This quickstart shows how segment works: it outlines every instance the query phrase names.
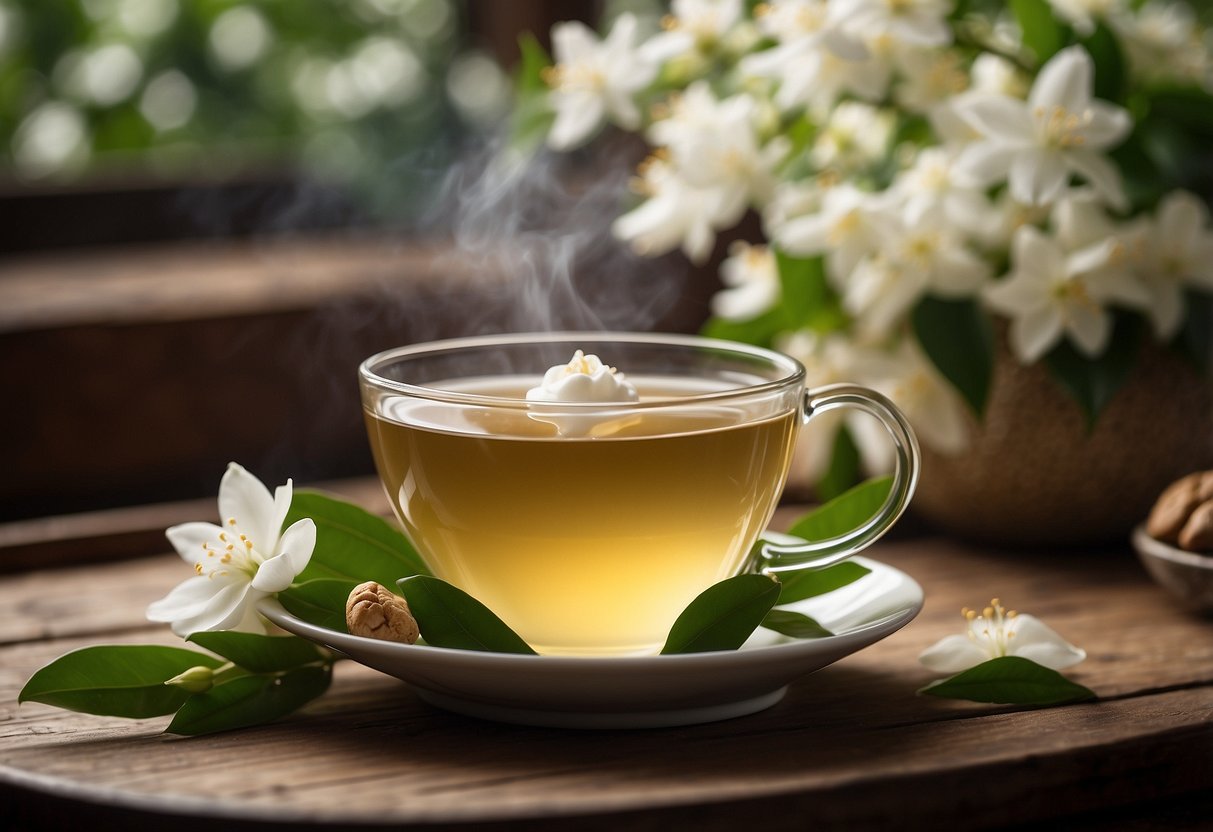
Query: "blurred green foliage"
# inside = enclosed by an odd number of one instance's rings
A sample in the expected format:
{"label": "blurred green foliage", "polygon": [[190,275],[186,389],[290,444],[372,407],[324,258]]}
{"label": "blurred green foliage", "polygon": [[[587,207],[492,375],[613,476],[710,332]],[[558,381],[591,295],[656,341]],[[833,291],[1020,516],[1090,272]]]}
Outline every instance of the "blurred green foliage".
{"label": "blurred green foliage", "polygon": [[462,52],[462,9],[450,0],[0,0],[0,175],[22,182],[59,182],[104,172],[148,172],[171,177],[267,167],[305,170],[350,181],[366,180],[410,153],[439,154],[465,122],[492,118],[493,85],[506,82],[487,58]]}

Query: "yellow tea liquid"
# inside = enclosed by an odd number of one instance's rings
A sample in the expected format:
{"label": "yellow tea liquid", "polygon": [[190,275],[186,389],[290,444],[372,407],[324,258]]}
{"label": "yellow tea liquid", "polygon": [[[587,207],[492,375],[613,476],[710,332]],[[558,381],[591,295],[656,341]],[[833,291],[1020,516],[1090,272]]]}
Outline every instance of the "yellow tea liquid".
{"label": "yellow tea liquid", "polygon": [[[456,412],[410,398],[387,400],[383,416],[366,414],[373,453],[384,485],[409,536],[435,574],[485,603],[540,654],[599,655],[658,652],[676,618],[691,600],[710,585],[737,573],[772,513],[784,483],[799,416],[795,411],[753,422],[736,409],[702,403],[673,412],[654,412],[608,425],[604,436],[560,436],[554,423],[521,413],[469,408]],[[683,382],[629,376],[643,398],[672,398],[700,391]],[[498,379],[459,384],[460,391],[523,398],[527,382]]]}

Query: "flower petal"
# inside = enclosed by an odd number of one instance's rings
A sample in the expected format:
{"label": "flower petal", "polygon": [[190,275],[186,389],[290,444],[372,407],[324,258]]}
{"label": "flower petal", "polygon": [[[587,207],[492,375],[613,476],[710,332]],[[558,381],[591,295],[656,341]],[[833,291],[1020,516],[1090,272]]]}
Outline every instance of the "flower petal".
{"label": "flower petal", "polygon": [[1177,333],[1183,321],[1184,309],[1184,299],[1179,286],[1169,282],[1159,282],[1153,289],[1153,301],[1148,311],[1156,334],[1161,342],[1167,342]]}
{"label": "flower petal", "polygon": [[551,30],[551,41],[555,60],[558,64],[579,62],[594,54],[597,50],[599,41],[595,33],[581,21],[568,21],[555,24]]}
{"label": "flower petal", "polygon": [[1085,651],[1069,643],[1051,628],[1032,615],[1020,615],[1016,620],[1015,637],[1010,640],[1008,654],[1028,659],[1054,670],[1061,670],[1077,664],[1086,658]]}
{"label": "flower petal", "polygon": [[244,602],[251,588],[247,582],[241,581],[221,585],[220,589],[200,609],[192,610],[190,614],[178,616],[172,622],[172,632],[184,637],[195,632],[226,629],[243,619],[246,613]]}
{"label": "flower petal", "polygon": [[183,560],[192,566],[205,556],[204,544],[219,545],[219,535],[223,532],[222,528],[213,524],[200,522],[190,522],[173,526],[166,530],[166,537]]}
{"label": "flower petal", "polygon": [[1010,193],[1017,202],[1029,205],[1046,205],[1057,201],[1065,190],[1068,183],[1066,157],[1060,152],[1041,148],[1022,152],[1017,155],[1012,163],[1009,174]]}
{"label": "flower petal", "polygon": [[1085,147],[1094,150],[1103,150],[1117,145],[1128,135],[1132,128],[1132,118],[1125,109],[1103,101],[1097,100],[1090,102],[1085,113],[1089,120],[1081,132],[1085,142]]}
{"label": "flower petal", "polygon": [[1059,340],[1064,324],[1062,316],[1055,306],[1044,306],[1021,316],[1012,322],[1010,333],[1012,346],[1018,360],[1025,365],[1034,364]]}
{"label": "flower petal", "polygon": [[1017,273],[1037,283],[1047,286],[1049,282],[1065,275],[1066,263],[1065,255],[1055,241],[1030,224],[1018,229],[1013,242],[1013,257]]}
{"label": "flower petal", "polygon": [[220,483],[218,499],[221,525],[226,525],[231,517],[237,520],[240,531],[253,540],[255,545],[265,551],[272,551],[281,530],[274,498],[262,482],[237,463],[231,462]]}
{"label": "flower petal", "polygon": [[966,97],[956,103],[955,112],[970,126],[986,137],[1002,145],[1019,146],[1029,146],[1036,143],[1032,120],[1029,111],[1024,102],[1006,95],[991,94]]}
{"label": "flower petal", "polygon": [[814,255],[824,253],[829,247],[830,232],[836,218],[823,213],[818,213],[798,217],[785,223],[780,227],[774,230],[773,235],[781,247],[789,253],[797,255]]}
{"label": "flower petal", "polygon": [[226,584],[220,580],[214,580],[207,576],[193,576],[174,587],[166,596],[150,604],[147,609],[146,616],[150,621],[167,622],[195,615],[204,609],[211,600]]}
{"label": "flower petal", "polygon": [[1111,332],[1111,318],[1104,309],[1084,302],[1070,304],[1067,311],[1066,329],[1071,338],[1083,353],[1093,358],[1099,355],[1106,345]]}
{"label": "flower petal", "polygon": [[583,143],[601,124],[605,115],[605,105],[603,99],[597,96],[583,92],[565,93],[554,92],[550,99],[556,112],[556,118],[547,138],[548,146],[555,150],[562,151],[571,149]]}
{"label": "flower petal", "polygon": [[1072,113],[1082,113],[1091,101],[1093,85],[1094,65],[1090,55],[1079,45],[1061,51],[1048,61],[1040,71],[1029,95],[1029,104],[1033,109],[1042,108],[1050,110],[1056,106]]}
{"label": "flower petal", "polygon": [[1068,166],[1087,180],[1107,203],[1118,210],[1125,210],[1128,206],[1121,176],[1115,165],[1104,156],[1094,151],[1067,151],[1065,155],[1065,161]]}
{"label": "flower petal", "polygon": [[931,670],[941,673],[954,674],[970,668],[990,659],[989,654],[965,635],[952,635],[946,637],[919,655],[919,662]]}
{"label": "flower petal", "polygon": [[316,528],[313,520],[305,518],[298,521],[285,531],[279,545],[279,554],[262,563],[252,582],[253,589],[269,593],[279,592],[289,587],[294,578],[307,566],[313,551],[316,539]]}
{"label": "flower petal", "polygon": [[1162,200],[1158,210],[1157,235],[1157,243],[1164,251],[1177,252],[1190,250],[1199,239],[1208,215],[1203,203],[1191,193],[1184,191],[1173,191]]}
{"label": "flower petal", "polygon": [[981,141],[966,146],[957,158],[953,169],[959,183],[966,186],[983,187],[1002,181],[1007,175],[1017,155],[1022,151],[1018,148],[991,141]]}

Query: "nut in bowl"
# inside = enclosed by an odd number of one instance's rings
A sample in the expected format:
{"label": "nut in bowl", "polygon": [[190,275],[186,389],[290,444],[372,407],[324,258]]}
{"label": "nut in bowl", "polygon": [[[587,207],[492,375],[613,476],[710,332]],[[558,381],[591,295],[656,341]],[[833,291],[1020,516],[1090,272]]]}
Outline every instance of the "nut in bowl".
{"label": "nut in bowl", "polygon": [[1162,493],[1145,524],[1134,529],[1132,540],[1141,561],[1154,580],[1174,595],[1188,608],[1206,614],[1213,614],[1213,471],[1193,473],[1175,482]]}

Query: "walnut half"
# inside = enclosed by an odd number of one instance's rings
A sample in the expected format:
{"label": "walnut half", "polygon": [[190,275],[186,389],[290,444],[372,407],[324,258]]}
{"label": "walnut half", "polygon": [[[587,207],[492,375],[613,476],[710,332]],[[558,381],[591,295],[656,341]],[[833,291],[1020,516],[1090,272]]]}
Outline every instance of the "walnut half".
{"label": "walnut half", "polygon": [[359,585],[351,591],[346,604],[346,623],[349,634],[382,640],[414,644],[418,639],[419,629],[405,599],[394,594],[378,583],[371,581]]}
{"label": "walnut half", "polygon": [[1151,537],[1190,551],[1202,551],[1213,550],[1213,471],[1193,473],[1175,482],[1162,493],[1147,520],[1146,531]]}

